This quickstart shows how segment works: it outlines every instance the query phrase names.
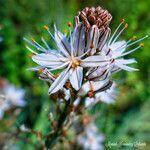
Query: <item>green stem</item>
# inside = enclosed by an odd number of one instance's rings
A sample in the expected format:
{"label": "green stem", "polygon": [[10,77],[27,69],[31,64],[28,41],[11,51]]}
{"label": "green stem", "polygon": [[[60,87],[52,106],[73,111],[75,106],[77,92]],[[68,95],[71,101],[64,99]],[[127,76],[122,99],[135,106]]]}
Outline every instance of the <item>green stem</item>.
{"label": "green stem", "polygon": [[69,100],[65,102],[67,103],[66,104],[64,110],[60,115],[58,121],[57,127],[53,134],[52,133],[51,137],[48,138],[45,142],[46,148],[48,149],[52,149],[52,148],[57,142],[61,133],[63,125],[66,119],[69,115],[69,113],[68,109],[70,105],[70,100]]}

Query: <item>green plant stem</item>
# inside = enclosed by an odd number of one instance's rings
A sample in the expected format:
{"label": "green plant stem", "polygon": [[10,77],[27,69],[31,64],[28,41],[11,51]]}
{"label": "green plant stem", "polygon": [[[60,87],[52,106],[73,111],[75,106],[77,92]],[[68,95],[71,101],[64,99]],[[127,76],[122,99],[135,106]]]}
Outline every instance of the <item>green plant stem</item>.
{"label": "green plant stem", "polygon": [[53,134],[50,135],[52,136],[50,136],[46,139],[45,144],[47,149],[52,149],[52,148],[56,143],[58,140],[62,130],[63,125],[66,119],[69,115],[70,114],[68,110],[68,109],[70,105],[70,100],[66,101],[65,107],[63,112],[61,113],[59,117],[58,122],[56,129]]}

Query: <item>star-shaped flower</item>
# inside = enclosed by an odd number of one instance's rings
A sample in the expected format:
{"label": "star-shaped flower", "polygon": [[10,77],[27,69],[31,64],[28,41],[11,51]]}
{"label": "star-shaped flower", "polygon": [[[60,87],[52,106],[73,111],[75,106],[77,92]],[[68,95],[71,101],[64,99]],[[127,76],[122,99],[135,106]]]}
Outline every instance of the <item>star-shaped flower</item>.
{"label": "star-shaped flower", "polygon": [[[35,54],[32,58],[34,62],[41,66],[34,68],[34,70],[38,70],[42,68],[48,68],[49,70],[50,71],[59,69],[63,69],[63,70],[50,86],[49,91],[50,94],[54,93],[63,88],[64,85],[67,81],[69,79],[73,88],[78,91],[81,87],[83,79],[83,69],[88,67],[92,67],[105,66],[108,62],[107,58],[105,56],[95,55],[90,56],[88,55],[93,47],[88,49],[89,50],[86,49],[85,40],[85,28],[82,23],[79,23],[75,28],[72,34],[70,33],[69,41],[66,36],[65,36],[55,28],[55,33],[53,38],[53,36],[50,32],[48,27],[46,25],[45,28],[47,29],[51,36],[55,41],[58,47],[59,51],[53,50],[50,49],[48,45],[42,37],[42,40],[46,47],[46,49],[34,40],[31,42],[26,39],[25,40],[34,47],[39,50],[43,52],[44,53],[39,54],[33,51],[30,47],[26,47]],[[97,32],[95,32],[95,28],[97,27],[93,26],[93,30],[90,31],[95,33],[89,34],[88,39],[98,38]],[[91,41],[93,40],[88,40]]]}
{"label": "star-shaped flower", "polygon": [[136,63],[136,60],[132,58],[133,59],[124,59],[123,57],[131,53],[144,46],[144,44],[138,44],[140,45],[126,52],[127,48],[128,48],[143,40],[149,36],[147,36],[143,37],[137,40],[135,40],[136,38],[135,36],[127,41],[123,40],[121,41],[117,41],[120,36],[122,33],[128,26],[126,23],[122,29],[122,25],[124,24],[124,19],[119,25],[115,31],[110,37],[111,38],[107,39],[104,46],[99,53],[99,55],[107,57],[110,60],[108,64],[104,67],[93,68],[89,70],[88,75],[88,79],[91,80],[97,81],[98,80],[103,80],[109,77],[111,74],[121,70],[132,71],[137,71],[139,70],[134,68],[127,66],[133,63]]}

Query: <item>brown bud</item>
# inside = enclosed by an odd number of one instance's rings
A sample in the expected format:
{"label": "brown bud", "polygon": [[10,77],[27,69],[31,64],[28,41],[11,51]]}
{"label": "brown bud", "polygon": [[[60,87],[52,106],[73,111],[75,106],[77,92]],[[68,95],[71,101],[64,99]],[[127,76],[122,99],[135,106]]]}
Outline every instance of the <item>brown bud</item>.
{"label": "brown bud", "polygon": [[78,13],[79,22],[82,22],[85,26],[87,29],[87,30],[93,25],[97,25],[98,28],[101,28],[103,25],[105,29],[106,28],[108,27],[110,22],[112,18],[111,14],[106,10],[105,10],[99,6],[97,8],[91,7],[87,7],[83,9],[83,10]]}

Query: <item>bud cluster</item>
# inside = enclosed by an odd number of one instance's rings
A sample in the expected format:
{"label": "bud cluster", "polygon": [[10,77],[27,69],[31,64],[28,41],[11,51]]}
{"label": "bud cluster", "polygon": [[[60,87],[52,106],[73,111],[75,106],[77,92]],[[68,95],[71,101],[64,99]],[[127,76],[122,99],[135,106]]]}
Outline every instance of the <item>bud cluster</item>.
{"label": "bud cluster", "polygon": [[111,14],[106,10],[105,10],[99,6],[97,8],[93,7],[89,8],[89,7],[84,8],[82,11],[79,11],[78,16],[75,17],[75,21],[77,25],[78,22],[82,22],[86,27],[88,30],[92,25],[96,25],[100,30],[100,28],[104,28],[108,27],[112,18]]}

